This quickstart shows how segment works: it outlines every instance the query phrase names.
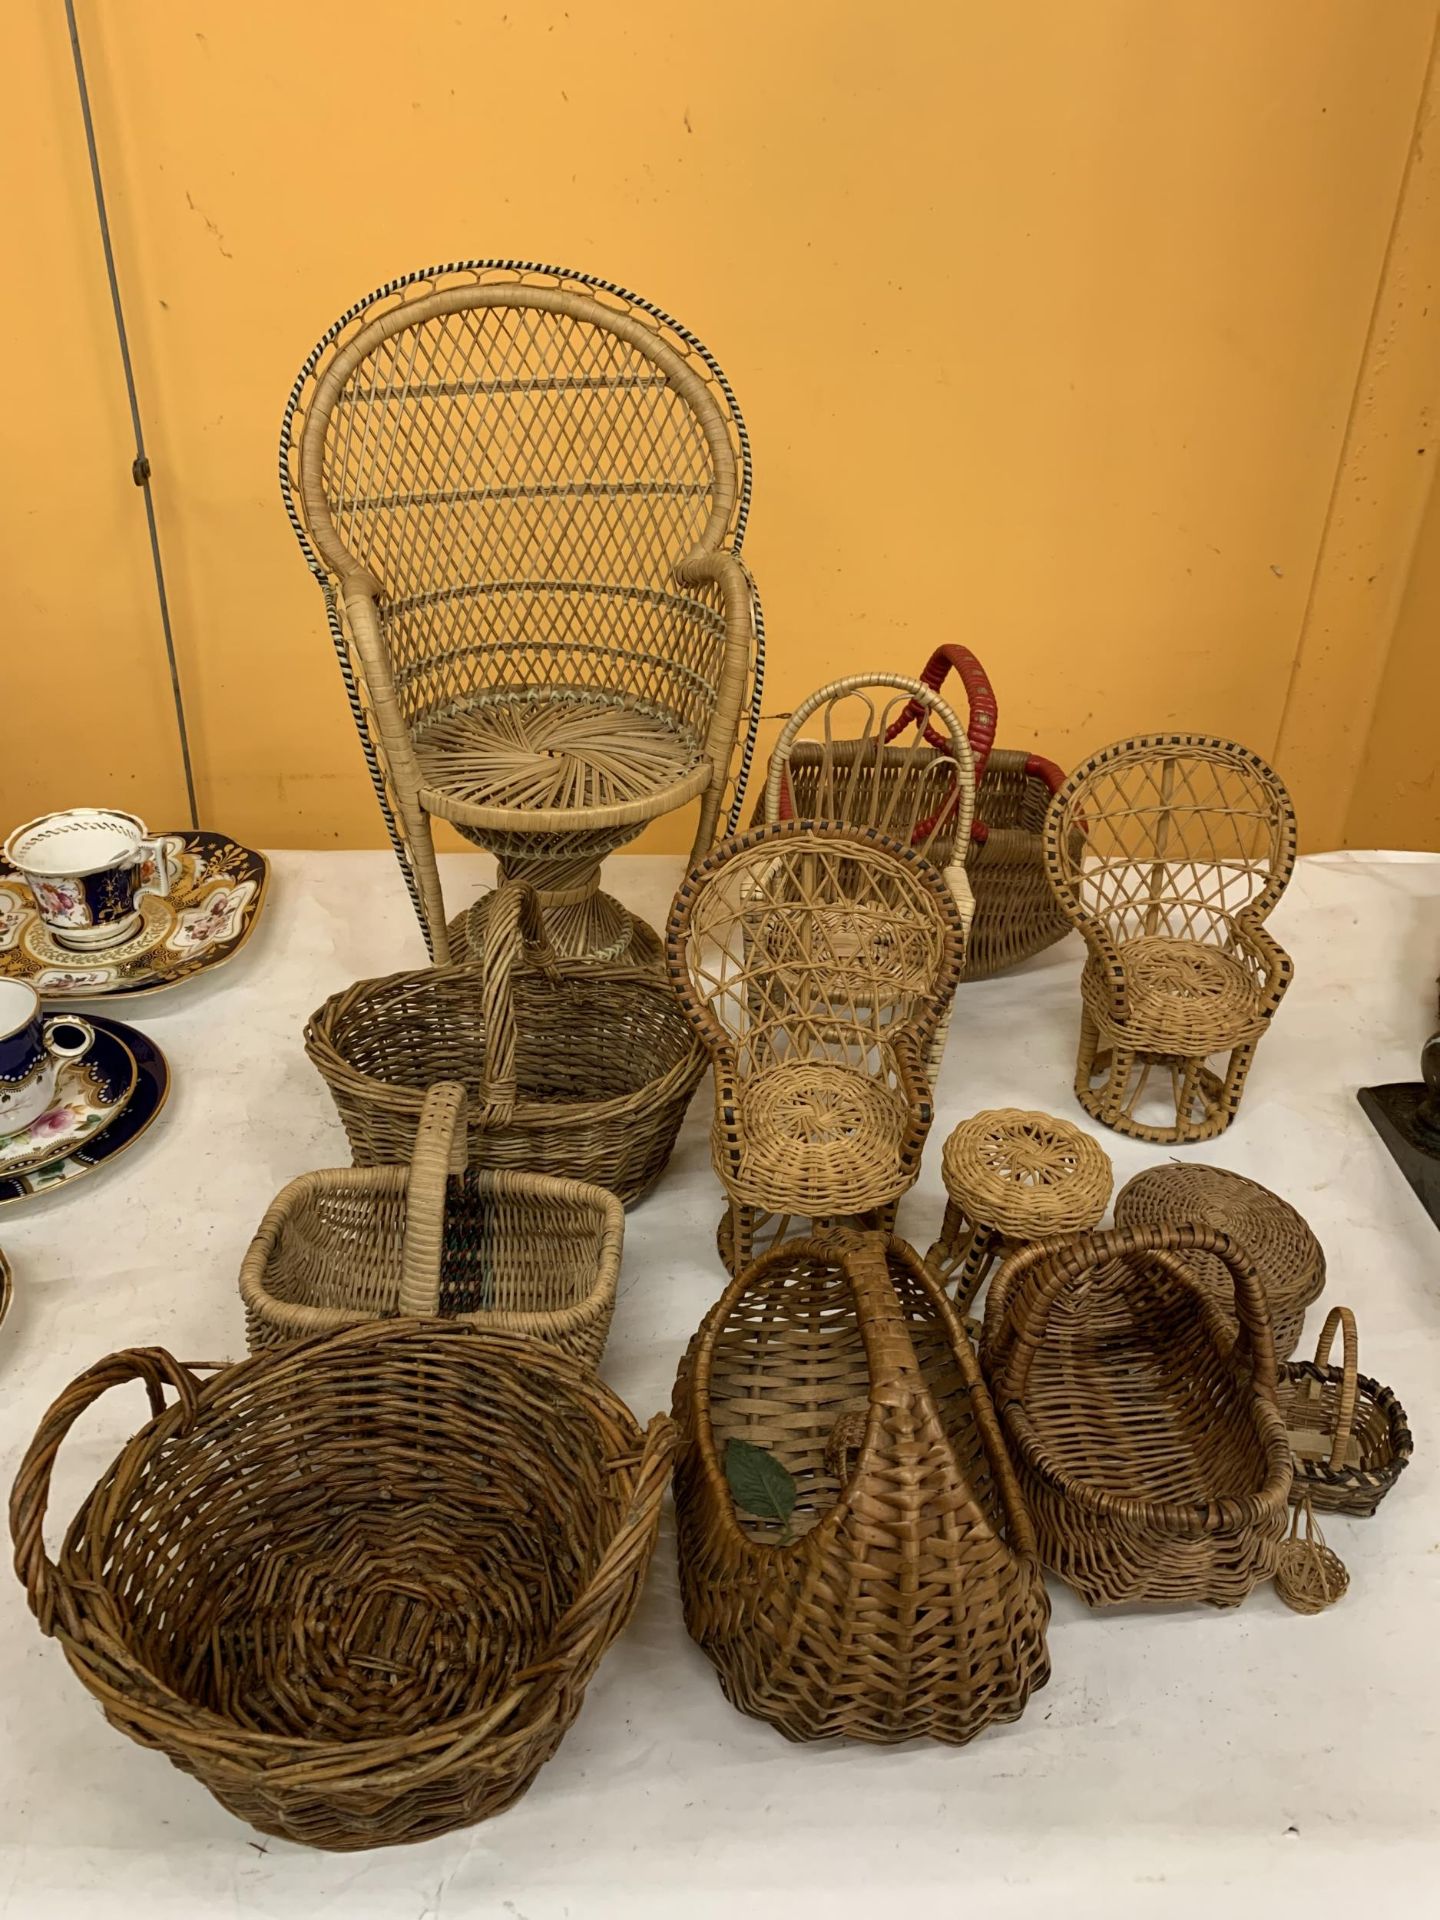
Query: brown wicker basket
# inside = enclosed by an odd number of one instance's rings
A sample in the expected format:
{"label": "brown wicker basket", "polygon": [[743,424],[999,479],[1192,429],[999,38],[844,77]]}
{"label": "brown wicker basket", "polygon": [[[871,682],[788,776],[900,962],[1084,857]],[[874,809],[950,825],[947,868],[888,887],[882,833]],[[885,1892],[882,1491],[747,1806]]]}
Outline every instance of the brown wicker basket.
{"label": "brown wicker basket", "polygon": [[[1294,1462],[1293,1501],[1298,1505],[1308,1499],[1315,1509],[1364,1516],[1372,1515],[1410,1461],[1414,1448],[1405,1411],[1391,1389],[1358,1372],[1358,1341],[1354,1315],[1348,1307],[1336,1306],[1327,1315],[1313,1362],[1291,1362],[1279,1372],[1279,1407],[1288,1431]],[[1342,1330],[1342,1365],[1332,1366],[1330,1357],[1336,1330]]]}
{"label": "brown wicker basket", "polygon": [[[1288,1203],[1255,1181],[1220,1168],[1171,1162],[1147,1169],[1131,1179],[1116,1197],[1114,1215],[1117,1226],[1167,1225],[1187,1221],[1212,1227],[1229,1235],[1245,1252],[1264,1288],[1272,1321],[1277,1359],[1287,1359],[1298,1343],[1307,1309],[1324,1290],[1326,1268],[1323,1250],[1302,1216]],[[1229,1270],[1218,1259],[1196,1254],[1192,1269],[1233,1326],[1233,1291]]]}
{"label": "brown wicker basket", "polygon": [[595,1186],[526,1173],[465,1171],[465,1096],[459,1083],[440,1083],[427,1093],[410,1167],[321,1171],[291,1181],[268,1210],[243,1264],[240,1280],[250,1349],[257,1351],[377,1318],[439,1317],[551,1341],[589,1369],[599,1363],[613,1314],[624,1231],[624,1213],[616,1197]]}
{"label": "brown wicker basket", "polygon": [[446,1078],[463,1082],[470,1105],[470,1163],[478,1168],[532,1171],[599,1185],[629,1205],[644,1197],[662,1172],[706,1062],[706,1055],[664,980],[642,969],[554,961],[532,888],[513,882],[498,891],[487,924],[483,963],[406,972],[358,983],[324,1003],[306,1026],[306,1050],[330,1088],[358,1166],[409,1162],[426,1089]]}
{"label": "brown wicker basket", "polygon": [[[634,1608],[653,1547],[675,1434],[663,1415],[643,1434],[623,1402],[565,1355],[519,1335],[481,1333],[453,1321],[374,1322],[256,1356],[205,1381],[159,1348],[116,1353],[75,1379],[45,1415],[15,1481],[10,1512],[16,1566],[35,1614],[115,1727],[196,1777],[241,1820],[305,1845],[344,1850],[422,1840],[502,1811],[524,1791],[574,1719],[599,1660]],[[48,1559],[42,1534],[55,1458],[72,1423],[107,1389],[136,1378],[146,1383],[154,1416],[122,1450],[68,1525],[57,1561]]]}
{"label": "brown wicker basket", "polygon": [[[1050,1610],[1030,1524],[972,1348],[952,1307],[911,1248],[897,1240],[846,1234],[787,1243],[765,1255],[731,1284],[692,1342],[677,1377],[674,1412],[682,1433],[675,1490],[682,1593],[688,1629],[711,1661],[732,1704],[798,1741],[840,1735],[886,1744],[922,1734],[960,1744],[995,1722],[1013,1721],[1050,1672],[1045,1634]],[[793,1482],[796,1504],[787,1519],[742,1516],[732,1495],[725,1461],[732,1441],[763,1448]]]}
{"label": "brown wicker basket", "polygon": [[11,1270],[4,1252],[0,1249],[0,1324],[3,1324],[10,1307],[13,1294],[13,1286]]}
{"label": "brown wicker basket", "polygon": [[[1034,1517],[1041,1559],[1094,1607],[1136,1601],[1235,1605],[1273,1573],[1286,1522],[1291,1479],[1290,1446],[1278,1409],[1272,1335],[1261,1284],[1235,1244],[1209,1228],[1185,1225],[1097,1233],[1028,1247],[1015,1254],[991,1281],[984,1322],[983,1361]],[[1240,1334],[1235,1336],[1185,1262],[1196,1251],[1222,1259],[1231,1275]]]}
{"label": "brown wicker basket", "polygon": [[1045,870],[1041,832],[1051,798],[1065,782],[1065,772],[1041,755],[993,746],[999,713],[989,679],[971,651],[952,643],[936,648],[920,677],[924,685],[938,693],[952,668],[964,686],[969,704],[969,736],[976,763],[977,790],[966,867],[975,904],[963,980],[978,980],[1015,966],[1061,940],[1070,926],[1058,909]]}

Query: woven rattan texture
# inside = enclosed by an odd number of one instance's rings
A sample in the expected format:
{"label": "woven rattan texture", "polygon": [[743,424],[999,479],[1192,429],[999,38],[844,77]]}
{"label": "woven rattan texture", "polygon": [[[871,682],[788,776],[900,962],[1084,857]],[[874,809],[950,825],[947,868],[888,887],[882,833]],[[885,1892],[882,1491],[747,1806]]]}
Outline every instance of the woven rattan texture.
{"label": "woven rattan texture", "polygon": [[13,1295],[13,1282],[11,1268],[3,1250],[0,1250],[0,1324],[3,1324],[10,1307]]}
{"label": "woven rattan texture", "polygon": [[[1408,1464],[1414,1450],[1406,1412],[1391,1389],[1358,1371],[1358,1338],[1354,1315],[1348,1307],[1336,1306],[1327,1315],[1313,1362],[1291,1362],[1279,1372],[1279,1403],[1294,1455],[1294,1501],[1309,1501],[1315,1509],[1364,1516],[1372,1514]],[[1342,1363],[1332,1365],[1331,1356],[1336,1331],[1342,1331]]]}
{"label": "woven rattan texture", "polygon": [[1040,1112],[1002,1108],[982,1112],[956,1125],[944,1143],[941,1168],[948,1199],[940,1235],[926,1256],[929,1267],[940,1279],[957,1281],[959,1306],[967,1308],[1006,1245],[1076,1233],[1099,1225],[1114,1183],[1110,1159],[1092,1138],[1071,1123]]}
{"label": "woven rattan texture", "polygon": [[[1340,1558],[1328,1547],[1314,1517],[1310,1498],[1302,1496],[1301,1504],[1292,1513],[1290,1533],[1282,1544],[1275,1577],[1275,1590],[1287,1606],[1301,1615],[1316,1615],[1342,1599],[1349,1588],[1349,1573]],[[1301,1533],[1302,1513],[1304,1529]]]}
{"label": "woven rattan texture", "polygon": [[1082,934],[1090,952],[1081,979],[1082,1019],[1075,1088],[1080,1103],[1101,1123],[1135,1137],[1164,1143],[1209,1139],[1233,1121],[1255,1050],[1290,981],[1292,965],[1262,924],[1288,882],[1295,858],[1295,819],[1289,796],[1275,773],[1255,753],[1208,735],[1147,735],[1108,747],[1072,774],[1047,814],[1044,840],[1047,875],[1061,909]]}
{"label": "woven rattan texture", "polygon": [[[957,1317],[910,1247],[875,1236],[787,1242],[733,1281],[692,1342],[676,1381],[675,1414],[682,1437],[675,1481],[681,1587],[688,1629],[715,1666],[731,1703],[799,1741],[841,1735],[889,1743],[922,1734],[962,1743],[993,1723],[1014,1720],[1048,1676],[1048,1603],[1028,1520],[975,1357]],[[763,1447],[785,1466],[798,1485],[792,1544],[784,1544],[780,1524],[736,1511],[723,1465],[732,1438]]]}
{"label": "woven rattan texture", "polygon": [[701,798],[695,853],[707,849],[720,826],[746,694],[758,679],[757,609],[738,552],[744,501],[743,441],[729,390],[700,344],[648,304],[562,274],[480,266],[394,283],[350,313],[309,361],[291,401],[282,451],[287,500],[330,599],[357,723],[437,960],[450,957],[429,821],[438,814],[547,892],[595,888],[598,860],[658,814]]}
{"label": "woven rattan texture", "polygon": [[269,1209],[243,1263],[240,1286],[252,1352],[374,1318],[439,1317],[550,1341],[590,1369],[599,1363],[613,1314],[624,1232],[621,1203],[600,1187],[516,1172],[449,1172],[465,1165],[464,1094],[458,1084],[441,1083],[427,1095],[410,1167],[319,1171],[290,1182]]}
{"label": "woven rattan texture", "polygon": [[426,1090],[436,1081],[454,1079],[464,1084],[470,1111],[469,1160],[473,1167],[537,1172],[603,1186],[629,1206],[649,1191],[667,1163],[686,1109],[705,1068],[705,1054],[664,980],[645,970],[555,962],[548,951],[534,893],[512,882],[495,896],[486,925],[487,952],[481,964],[417,970],[360,982],[325,1002],[306,1026],[306,1050],[330,1088],[358,1166],[409,1162]]}
{"label": "woven rattan texture", "polygon": [[[1263,1291],[1239,1249],[1211,1228],[1182,1226],[1097,1233],[1022,1249],[992,1278],[986,1305],[982,1359],[1035,1522],[1041,1559],[1093,1606],[1138,1602],[1236,1604],[1274,1572],[1291,1486],[1290,1446],[1276,1404],[1273,1344]],[[1224,1260],[1233,1277],[1238,1340],[1182,1262],[1198,1250]]]}
{"label": "woven rattan texture", "polygon": [[[1323,1250],[1302,1216],[1288,1203],[1258,1183],[1222,1168],[1170,1163],[1147,1169],[1130,1180],[1115,1199],[1115,1221],[1118,1226],[1170,1225],[1187,1220],[1228,1234],[1243,1250],[1256,1271],[1267,1297],[1278,1358],[1287,1358],[1299,1343],[1306,1311],[1323,1291],[1326,1270]],[[1230,1318],[1234,1292],[1229,1272],[1221,1261],[1196,1254],[1192,1267],[1222,1311]]]}
{"label": "woven rattan texture", "polygon": [[[72,1668],[115,1726],[201,1780],[229,1810],[264,1831],[314,1846],[346,1850],[420,1840],[498,1813],[524,1791],[572,1722],[597,1663],[634,1608],[655,1538],[675,1435],[663,1416],[644,1435],[617,1397],[563,1354],[521,1336],[478,1332],[454,1322],[400,1320],[357,1327],[255,1357],[206,1381],[159,1349],[117,1353],[78,1377],[44,1417],[15,1483],[10,1510],[17,1569],[42,1630],[59,1639]],[[110,1386],[143,1380],[155,1415],[118,1455],[68,1526],[58,1562],[48,1560],[42,1534],[54,1460],[71,1423]]]}
{"label": "woven rattan texture", "polygon": [[750,1260],[755,1210],[802,1219],[858,1216],[892,1202],[915,1181],[932,1111],[924,1057],[953,994],[963,956],[963,927],[952,893],[927,859],[878,832],[789,821],[726,842],[688,875],[675,896],[666,953],[674,989],[715,1065],[712,1158],[734,1210],[732,1248],[737,1269]]}

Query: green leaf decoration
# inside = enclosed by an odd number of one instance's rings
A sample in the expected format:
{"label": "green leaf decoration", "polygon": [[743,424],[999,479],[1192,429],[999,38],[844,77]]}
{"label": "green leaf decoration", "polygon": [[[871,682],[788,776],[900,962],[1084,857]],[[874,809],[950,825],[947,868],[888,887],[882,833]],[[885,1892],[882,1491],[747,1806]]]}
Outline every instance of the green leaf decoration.
{"label": "green leaf decoration", "polygon": [[731,1493],[738,1507],[752,1515],[781,1522],[788,1540],[790,1519],[796,1505],[797,1493],[796,1483],[786,1468],[765,1449],[743,1440],[730,1439],[725,1452],[725,1471]]}

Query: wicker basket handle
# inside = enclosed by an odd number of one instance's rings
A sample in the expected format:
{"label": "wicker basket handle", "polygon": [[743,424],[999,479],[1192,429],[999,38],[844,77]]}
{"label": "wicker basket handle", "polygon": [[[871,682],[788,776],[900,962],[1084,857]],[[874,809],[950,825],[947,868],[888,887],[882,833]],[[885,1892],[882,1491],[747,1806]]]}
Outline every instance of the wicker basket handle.
{"label": "wicker basket handle", "polygon": [[514,1003],[514,975],[524,962],[527,947],[533,950],[533,962],[552,975],[557,966],[535,889],[525,881],[509,880],[491,895],[484,939],[482,1005],[485,1056],[480,1093],[484,1109],[477,1119],[481,1126],[508,1126],[516,1104],[516,1061],[517,1031]]}
{"label": "wicker basket handle", "polygon": [[1354,1416],[1358,1397],[1358,1333],[1354,1314],[1348,1306],[1336,1305],[1328,1311],[1317,1345],[1315,1364],[1319,1369],[1328,1369],[1336,1330],[1341,1329],[1343,1361],[1339,1410],[1329,1463],[1330,1469],[1338,1469],[1343,1465],[1352,1437]]}
{"label": "wicker basket handle", "polygon": [[647,1427],[628,1506],[587,1584],[560,1619],[547,1646],[545,1660],[517,1675],[516,1684],[550,1675],[563,1679],[589,1636],[604,1626],[616,1588],[631,1582],[642,1570],[657,1537],[663,1493],[670,1480],[678,1439],[678,1428],[668,1415],[656,1413]]}
{"label": "wicker basket handle", "polygon": [[433,1317],[439,1313],[442,1260],[444,1246],[447,1180],[450,1174],[464,1172],[467,1160],[466,1099],[463,1084],[446,1081],[428,1088],[418,1123],[406,1190],[406,1207],[398,1311],[402,1317]]}
{"label": "wicker basket handle", "polygon": [[[969,649],[957,643],[948,643],[935,649],[920,676],[922,683],[933,692],[939,692],[948,673],[953,669],[961,681],[969,704],[969,721],[967,736],[972,753],[977,788],[983,779],[995,738],[998,724],[998,708],[992,686],[980,661]],[[948,744],[926,731],[931,744],[948,751]]]}
{"label": "wicker basket handle", "polygon": [[14,1566],[42,1632],[53,1636],[59,1623],[72,1636],[80,1631],[79,1614],[67,1579],[46,1555],[43,1534],[53,1469],[61,1444],[80,1415],[109,1389],[137,1378],[144,1383],[154,1417],[165,1410],[164,1388],[172,1387],[185,1411],[181,1432],[193,1421],[200,1384],[194,1371],[160,1348],[122,1350],[93,1365],[68,1385],[45,1414],[17,1474],[10,1500],[10,1526],[14,1552]]}

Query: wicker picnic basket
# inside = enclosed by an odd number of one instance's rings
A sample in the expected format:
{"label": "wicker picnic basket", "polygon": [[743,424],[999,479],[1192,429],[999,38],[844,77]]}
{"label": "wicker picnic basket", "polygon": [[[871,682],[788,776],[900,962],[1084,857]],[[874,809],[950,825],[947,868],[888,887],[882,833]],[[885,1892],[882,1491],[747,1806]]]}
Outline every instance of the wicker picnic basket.
{"label": "wicker picnic basket", "polygon": [[377,1318],[440,1317],[551,1341],[590,1369],[599,1363],[613,1314],[624,1231],[623,1209],[616,1197],[595,1186],[533,1174],[466,1170],[465,1093],[459,1083],[440,1083],[425,1096],[411,1166],[320,1171],[293,1179],[271,1205],[246,1256],[239,1279],[250,1349],[257,1351]]}
{"label": "wicker picnic basket", "polygon": [[460,1080],[469,1100],[471,1166],[535,1172],[602,1186],[629,1206],[647,1194],[665,1167],[688,1104],[705,1069],[706,1055],[664,979],[646,969],[556,961],[548,948],[536,896],[530,886],[513,881],[496,892],[486,924],[486,949],[479,963],[411,971],[357,983],[326,1001],[306,1027],[306,1050],[330,1088],[358,1166],[409,1162],[426,1091],[435,1081]]}
{"label": "wicker picnic basket", "polygon": [[[1094,1607],[1136,1601],[1235,1605],[1273,1573],[1285,1529],[1291,1480],[1290,1446],[1277,1405],[1273,1341],[1263,1290],[1240,1250],[1224,1235],[1198,1225],[1098,1232],[1023,1248],[990,1280],[981,1357],[1034,1518],[1041,1560]],[[1235,1335],[1185,1261],[1197,1251],[1220,1258],[1231,1275],[1239,1333]]]}
{"label": "wicker picnic basket", "polygon": [[[1253,1265],[1266,1294],[1278,1360],[1287,1359],[1299,1342],[1307,1309],[1323,1291],[1326,1273],[1324,1251],[1305,1220],[1288,1202],[1253,1180],[1224,1169],[1172,1161],[1143,1170],[1125,1185],[1115,1199],[1114,1214],[1116,1226],[1163,1225],[1185,1220],[1213,1227],[1235,1239]],[[1194,1271],[1228,1319],[1233,1295],[1230,1274],[1223,1261],[1197,1254],[1192,1261]]]}
{"label": "wicker picnic basket", "polygon": [[[1298,1505],[1308,1499],[1313,1508],[1362,1516],[1372,1515],[1410,1461],[1414,1447],[1405,1411],[1391,1389],[1358,1372],[1358,1340],[1354,1315],[1347,1306],[1335,1306],[1328,1312],[1313,1362],[1290,1362],[1279,1371],[1279,1408],[1288,1431],[1294,1464],[1293,1501]],[[1342,1365],[1330,1364],[1335,1331],[1342,1331]]]}
{"label": "wicker picnic basket", "polygon": [[[675,1434],[662,1415],[643,1433],[621,1400],[564,1354],[518,1335],[479,1332],[457,1321],[372,1322],[257,1356],[206,1379],[159,1348],[115,1353],[76,1378],[45,1415],[18,1474],[9,1508],[16,1567],[42,1631],[59,1639],[70,1665],[116,1727],[199,1779],[230,1811],[265,1832],[335,1851],[419,1841],[502,1811],[524,1791],[574,1719],[598,1662],[633,1610],[654,1544]],[[82,1503],[52,1563],[42,1536],[55,1458],[73,1422],[105,1391],[135,1378],[145,1382],[153,1413]]]}
{"label": "wicker picnic basket", "polygon": [[[787,1242],[764,1255],[733,1281],[692,1341],[676,1380],[674,1411],[681,1435],[675,1489],[681,1587],[688,1629],[716,1668],[730,1702],[797,1741],[843,1735],[883,1744],[923,1735],[962,1744],[992,1723],[1014,1720],[1048,1676],[1048,1601],[1030,1523],[975,1356],[954,1310],[910,1246],[879,1235],[848,1234]],[[794,1508],[786,1517],[739,1511],[726,1473],[733,1442],[760,1449],[793,1486]]]}
{"label": "wicker picnic basket", "polygon": [[963,980],[981,979],[1019,964],[1057,942],[1069,931],[1069,924],[1058,910],[1045,873],[1041,832],[1051,798],[1065,782],[1065,772],[1041,755],[994,746],[999,711],[989,680],[975,656],[963,646],[951,644],[936,648],[920,677],[926,687],[938,693],[952,668],[965,689],[969,705],[968,735],[975,760],[977,791],[966,866],[975,905]]}

